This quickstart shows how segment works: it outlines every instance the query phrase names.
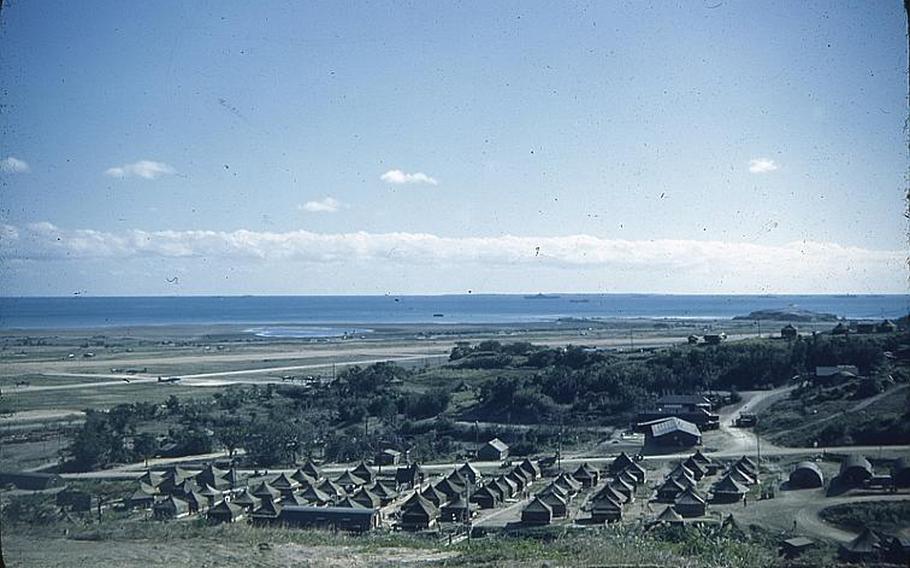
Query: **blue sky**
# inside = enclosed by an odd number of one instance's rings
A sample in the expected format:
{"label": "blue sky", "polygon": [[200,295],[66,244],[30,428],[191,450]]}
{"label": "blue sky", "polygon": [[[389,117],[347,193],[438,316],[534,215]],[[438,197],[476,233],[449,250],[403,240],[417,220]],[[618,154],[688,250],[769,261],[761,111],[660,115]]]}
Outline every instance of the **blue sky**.
{"label": "blue sky", "polygon": [[7,2],[0,16],[3,135],[0,141],[0,246],[3,294],[398,293],[581,291],[594,292],[907,292],[904,190],[906,183],[906,23],[901,3],[753,3],[711,1],[685,3],[459,3]]}

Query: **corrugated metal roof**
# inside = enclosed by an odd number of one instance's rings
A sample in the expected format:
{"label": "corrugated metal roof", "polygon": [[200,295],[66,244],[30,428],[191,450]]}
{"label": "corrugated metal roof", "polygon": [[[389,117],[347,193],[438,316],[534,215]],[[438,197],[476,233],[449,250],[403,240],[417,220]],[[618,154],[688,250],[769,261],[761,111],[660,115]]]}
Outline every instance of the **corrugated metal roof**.
{"label": "corrugated metal roof", "polygon": [[701,434],[697,426],[690,422],[675,417],[671,417],[652,424],[650,426],[652,437],[658,437],[679,432],[681,432],[699,437]]}

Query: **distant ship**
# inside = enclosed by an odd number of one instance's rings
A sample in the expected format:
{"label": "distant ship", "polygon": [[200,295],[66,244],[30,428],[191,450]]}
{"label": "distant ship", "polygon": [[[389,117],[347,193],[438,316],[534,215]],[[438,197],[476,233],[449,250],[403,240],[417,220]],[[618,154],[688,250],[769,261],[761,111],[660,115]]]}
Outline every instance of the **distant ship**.
{"label": "distant ship", "polygon": [[433,317],[437,318],[441,318],[445,316],[444,315],[443,313],[435,313],[434,312]]}
{"label": "distant ship", "polygon": [[588,299],[572,299],[571,298],[570,303],[588,303],[591,301]]}
{"label": "distant ship", "polygon": [[535,295],[525,295],[523,299],[533,299],[537,300],[544,299],[558,299],[561,297],[558,295],[556,295],[539,293]]}

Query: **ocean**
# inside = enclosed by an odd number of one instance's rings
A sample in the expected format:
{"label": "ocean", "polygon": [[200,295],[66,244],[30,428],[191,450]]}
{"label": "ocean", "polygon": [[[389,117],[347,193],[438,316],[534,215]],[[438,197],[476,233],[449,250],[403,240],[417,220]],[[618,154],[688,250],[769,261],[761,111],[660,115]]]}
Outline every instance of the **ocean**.
{"label": "ocean", "polygon": [[500,324],[551,321],[563,318],[662,318],[725,319],[757,310],[794,308],[834,314],[848,319],[877,319],[902,317],[910,312],[910,295],[676,295],[620,294],[476,295],[402,296],[208,296],[156,297],[0,297],[0,329],[57,329],[157,325],[256,324],[291,325],[364,324]]}

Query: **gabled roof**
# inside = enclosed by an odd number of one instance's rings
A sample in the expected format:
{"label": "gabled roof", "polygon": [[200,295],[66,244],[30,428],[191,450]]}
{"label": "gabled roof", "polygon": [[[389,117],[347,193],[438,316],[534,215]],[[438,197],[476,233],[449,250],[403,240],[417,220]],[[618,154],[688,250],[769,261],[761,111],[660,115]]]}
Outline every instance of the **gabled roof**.
{"label": "gabled roof", "polygon": [[694,488],[689,488],[676,497],[675,504],[678,505],[703,505],[707,502]]}
{"label": "gabled roof", "polygon": [[353,500],[349,497],[345,497],[340,501],[338,502],[337,507],[352,508],[369,508],[364,506],[364,505]]}
{"label": "gabled roof", "polygon": [[749,477],[752,478],[756,477],[756,473],[755,468],[750,467],[746,462],[738,461],[729,469],[733,470],[737,470]]}
{"label": "gabled roof", "polygon": [[391,499],[397,496],[397,492],[394,491],[379,481],[377,481],[369,487],[369,490],[381,498],[386,499]]}
{"label": "gabled roof", "polygon": [[156,487],[149,485],[140,482],[139,486],[136,492],[137,493],[141,492],[151,496],[158,494],[158,490]]}
{"label": "gabled roof", "polygon": [[441,508],[448,510],[466,510],[470,508],[468,503],[464,499],[461,495],[455,496],[455,498]]}
{"label": "gabled roof", "polygon": [[543,490],[545,491],[550,490],[548,491],[553,491],[560,495],[561,497],[568,498],[569,494],[569,490],[562,486],[558,484],[552,482]]}
{"label": "gabled roof", "polygon": [[552,507],[546,503],[540,498],[535,496],[530,502],[522,511],[540,512],[544,512],[548,513],[552,515]]}
{"label": "gabled roof", "polygon": [[504,484],[509,487],[510,493],[514,493],[520,486],[513,477],[512,479],[508,474],[498,477],[496,481],[501,484]]}
{"label": "gabled roof", "polygon": [[480,471],[468,462],[465,462],[457,471],[466,478],[474,482],[481,477]]}
{"label": "gabled roof", "polygon": [[616,476],[616,480],[623,482],[630,486],[634,487],[638,485],[639,483],[638,479],[634,478],[636,477],[630,473],[628,468],[621,472]]}
{"label": "gabled roof", "polygon": [[282,506],[295,505],[310,505],[310,501],[301,495],[294,493],[289,493],[282,497]]}
{"label": "gabled roof", "polygon": [[662,396],[657,401],[657,405],[710,405],[710,401],[702,395],[681,394],[671,394]]}
{"label": "gabled roof", "polygon": [[656,518],[658,521],[667,522],[679,522],[683,521],[683,517],[671,506],[667,506]]}
{"label": "gabled roof", "polygon": [[704,455],[701,450],[698,450],[689,458],[695,461],[699,462],[703,464],[707,464],[711,463],[711,459]]}
{"label": "gabled roof", "polygon": [[308,474],[301,469],[297,469],[290,477],[303,485],[308,484],[314,484],[318,482],[316,478]]}
{"label": "gabled roof", "polygon": [[461,472],[456,469],[451,472],[446,478],[453,484],[459,486],[463,489],[468,484],[468,479]]}
{"label": "gabled roof", "polygon": [[365,480],[355,475],[349,470],[346,470],[336,478],[335,482],[343,487],[355,485],[363,485],[365,482]]}
{"label": "gabled roof", "polygon": [[233,503],[243,506],[247,506],[256,507],[261,503],[261,499],[252,495],[249,491],[246,490],[232,500]]}
{"label": "gabled roof", "polygon": [[488,484],[475,491],[472,497],[481,496],[491,497],[495,500],[499,500],[501,496],[499,492],[491,487],[491,484]]}
{"label": "gabled roof", "polygon": [[343,496],[345,493],[343,489],[337,484],[333,481],[329,479],[325,479],[320,483],[316,487],[320,490],[331,496]]}
{"label": "gabled roof", "polygon": [[756,482],[752,477],[745,473],[740,469],[733,467],[728,471],[727,476],[731,477],[738,482],[743,484],[750,485],[754,484]]}
{"label": "gabled roof", "polygon": [[185,500],[172,496],[170,496],[164,500],[159,502],[154,505],[154,509],[169,509],[174,510],[177,512],[185,512],[189,510],[189,504]]}
{"label": "gabled roof", "polygon": [[572,476],[577,479],[580,478],[587,479],[591,479],[595,477],[598,473],[586,462],[584,462],[573,472]]}
{"label": "gabled roof", "polygon": [[158,473],[150,471],[147,471],[137,480],[141,483],[154,487],[160,484],[164,480],[164,476]]}
{"label": "gabled roof", "polygon": [[552,507],[559,506],[565,507],[567,504],[566,500],[555,492],[545,490],[537,494],[537,498],[541,500]]}
{"label": "gabled roof", "polygon": [[316,465],[311,459],[307,459],[304,463],[298,470],[302,472],[308,476],[317,480],[323,477],[321,470]]}
{"label": "gabled roof", "polygon": [[688,487],[675,477],[668,477],[658,490],[660,492],[668,491],[670,490],[678,492],[684,491]]}
{"label": "gabled roof", "polygon": [[213,498],[219,498],[222,496],[223,492],[209,485],[204,485],[206,486],[201,487],[198,492],[202,495],[206,497]]}
{"label": "gabled roof", "polygon": [[571,476],[564,472],[557,477],[555,481],[563,481],[569,485],[573,490],[577,490],[581,487],[581,483],[579,482]]}
{"label": "gabled roof", "polygon": [[375,475],[371,469],[367,466],[365,462],[362,461],[350,472],[354,475],[360,478],[369,483],[373,481],[375,477]]}
{"label": "gabled roof", "polygon": [[683,462],[683,466],[690,470],[697,475],[704,475],[706,472],[704,465],[700,462],[694,459],[690,456],[688,459]]}
{"label": "gabled roof", "polygon": [[527,480],[521,475],[513,470],[505,475],[505,478],[510,481],[518,488],[522,488],[527,485]]}
{"label": "gabled roof", "polygon": [[254,488],[252,489],[251,493],[255,496],[261,498],[266,497],[270,499],[274,499],[280,496],[280,492],[269,484],[263,481]]}
{"label": "gabled roof", "polygon": [[215,516],[228,516],[232,518],[242,515],[243,511],[242,507],[226,501],[221,501],[211,508],[208,514]]}
{"label": "gabled roof", "polygon": [[295,489],[300,486],[300,481],[290,478],[286,473],[282,473],[271,481],[271,486],[275,488],[281,490],[291,490]]}
{"label": "gabled roof", "polygon": [[212,464],[209,464],[195,476],[199,480],[200,484],[206,483],[213,485],[214,480],[223,479],[227,473],[227,470],[222,470],[216,467]]}
{"label": "gabled roof", "polygon": [[317,488],[315,485],[309,485],[298,494],[309,502],[326,503],[331,501],[331,496]]}
{"label": "gabled roof", "polygon": [[744,455],[737,460],[737,463],[742,463],[746,465],[753,470],[753,471],[757,469],[757,463],[752,459],[748,456]]}
{"label": "gabled roof", "polygon": [[146,492],[145,490],[140,487],[131,496],[129,500],[132,502],[143,502],[154,501],[155,497],[154,494]]}
{"label": "gabled roof", "polygon": [[592,504],[592,508],[596,510],[606,509],[621,510],[623,509],[622,501],[607,495],[603,495],[599,493],[594,498]]}
{"label": "gabled roof", "polygon": [[252,512],[252,516],[257,517],[263,517],[274,518],[280,515],[282,508],[281,506],[271,501],[266,500],[256,509]]}
{"label": "gabled roof", "polygon": [[701,433],[696,425],[690,422],[681,419],[677,417],[670,417],[654,422],[650,423],[650,430],[652,437],[660,437],[677,433],[683,433],[698,437]]}
{"label": "gabled roof", "polygon": [[438,508],[431,502],[419,495],[415,494],[402,508],[402,515],[407,516],[415,514],[422,514],[432,519],[438,516]]}
{"label": "gabled roof", "polygon": [[174,465],[166,469],[164,473],[164,477],[167,478],[177,479],[178,482],[183,479],[194,476],[193,472],[182,467],[178,465]]}
{"label": "gabled roof", "polygon": [[509,449],[508,445],[503,442],[497,438],[488,441],[485,445],[491,447],[500,452],[506,451]]}
{"label": "gabled roof", "polygon": [[525,458],[518,466],[519,468],[535,477],[539,477],[541,473],[539,466],[528,458]]}
{"label": "gabled roof", "polygon": [[451,498],[452,496],[460,494],[465,488],[456,484],[452,482],[450,478],[447,477],[438,482],[434,487],[439,491],[446,495],[447,497]]}
{"label": "gabled roof", "polygon": [[714,486],[713,491],[714,494],[735,494],[742,495],[748,492],[747,488],[739,483],[732,477],[730,475],[726,475]]}
{"label": "gabled roof", "polygon": [[627,499],[625,495],[622,494],[612,487],[607,485],[596,494],[595,499],[610,499],[619,503],[625,503]]}
{"label": "gabled roof", "polygon": [[364,487],[351,496],[351,499],[371,508],[379,507],[381,503],[380,497]]}
{"label": "gabled roof", "polygon": [[625,481],[621,478],[615,478],[611,484],[616,490],[622,493],[626,493],[631,494],[636,489],[633,485]]}
{"label": "gabled roof", "polygon": [[229,483],[231,487],[235,487],[241,484],[241,477],[239,472],[234,468],[230,468],[227,472],[223,478]]}
{"label": "gabled roof", "polygon": [[448,495],[438,489],[434,486],[430,485],[420,493],[421,496],[437,506],[444,504],[449,499]]}
{"label": "gabled roof", "polygon": [[615,472],[625,468],[635,463],[625,452],[621,452],[620,455],[615,458],[611,464],[610,469]]}

